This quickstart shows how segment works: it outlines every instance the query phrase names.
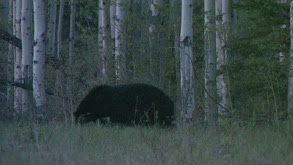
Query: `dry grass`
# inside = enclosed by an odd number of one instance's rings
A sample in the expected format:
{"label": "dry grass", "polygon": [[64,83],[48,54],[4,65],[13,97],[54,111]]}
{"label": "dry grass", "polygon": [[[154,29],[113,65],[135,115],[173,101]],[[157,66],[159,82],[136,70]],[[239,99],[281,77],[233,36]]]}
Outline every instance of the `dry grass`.
{"label": "dry grass", "polygon": [[289,164],[293,162],[293,124],[284,124],[277,126],[267,126],[243,128],[237,127],[223,129],[216,131],[198,127],[188,128],[176,128],[170,129],[138,127],[115,127],[96,125],[81,126],[73,125],[65,125],[62,123],[55,123],[41,126],[37,125],[21,125],[0,123],[0,165],[11,165],[18,164],[22,165],[65,164],[100,164],[104,165],[111,164],[127,165],[136,164],[155,165],[153,164],[167,165],[172,164],[176,165],[181,164],[265,164]]}

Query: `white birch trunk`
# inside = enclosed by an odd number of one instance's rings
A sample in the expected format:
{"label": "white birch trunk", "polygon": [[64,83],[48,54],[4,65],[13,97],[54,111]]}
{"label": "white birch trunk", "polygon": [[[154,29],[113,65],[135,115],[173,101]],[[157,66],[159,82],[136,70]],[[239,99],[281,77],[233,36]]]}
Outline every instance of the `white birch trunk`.
{"label": "white birch trunk", "polygon": [[192,44],[193,40],[192,38],[193,34],[192,27],[192,19],[193,7],[192,0],[182,0],[182,18],[181,23],[180,44],[181,49],[180,56],[180,61],[181,83],[181,115],[183,119],[184,123],[185,122],[192,120],[194,111],[195,110],[194,91],[194,84],[193,65]]}
{"label": "white birch trunk", "polygon": [[204,33],[205,39],[205,46],[204,44],[205,50],[205,119],[209,125],[216,125],[218,119],[216,95],[217,91],[216,90],[216,47],[215,20],[215,0],[205,0],[204,2],[205,20],[205,29]]}
{"label": "white birch trunk", "polygon": [[[32,64],[33,52],[33,48],[32,21],[33,13],[32,4],[33,6],[32,0],[22,0],[22,17],[21,24],[22,44],[22,69],[21,67],[22,73],[22,82],[25,84],[29,85],[32,81],[31,82],[32,74]],[[29,91],[27,90],[22,90],[22,111],[23,115],[27,113],[28,109],[29,104],[30,106],[29,99]]]}
{"label": "white birch trunk", "polygon": [[[16,50],[14,62],[14,81],[21,83],[22,79],[21,66],[21,50],[20,48],[16,48]],[[16,0],[15,8],[16,6],[15,15],[15,34],[17,38],[21,38],[21,11],[22,5],[21,0]],[[21,88],[15,87],[14,96],[14,101],[15,117],[18,118],[21,112],[21,99],[22,97],[21,92]]]}
{"label": "white birch trunk", "polygon": [[290,4],[290,45],[289,60],[290,64],[289,68],[288,85],[288,115],[289,119],[293,120],[293,1],[291,1]]}
{"label": "white birch trunk", "polygon": [[116,7],[116,11],[115,30],[115,69],[116,81],[119,82],[123,81],[125,78],[125,71],[126,67],[125,60],[125,55],[122,49],[123,34],[121,31],[122,26],[124,17],[124,14],[123,7],[121,6],[123,2],[122,0],[117,0]]}
{"label": "white birch trunk", "polygon": [[55,50],[56,36],[57,14],[57,0],[51,0],[49,3],[49,11],[50,17],[49,15],[48,30],[48,54],[55,54]]}
{"label": "white birch trunk", "polygon": [[[222,26],[222,34],[220,34],[222,37],[221,44],[222,52],[221,50],[221,54],[218,55],[217,63],[218,61],[218,69],[222,70],[220,75],[218,75],[218,94],[220,99],[219,102],[221,106],[219,106],[219,113],[221,118],[221,116],[225,117],[227,114],[227,109],[231,108],[231,103],[229,98],[228,83],[227,67],[229,60],[229,50],[228,45],[229,39],[228,34],[229,36],[229,27],[231,22],[232,16],[231,3],[233,2],[230,0],[222,0],[222,15],[223,19]],[[219,117],[220,121],[222,120]]]}
{"label": "white birch trunk", "polygon": [[45,118],[45,110],[44,110],[46,102],[45,89],[45,82],[44,78],[45,74],[45,25],[46,27],[45,20],[45,15],[44,0],[33,0],[34,12],[34,45],[33,66],[33,93],[36,104],[37,112],[37,120],[41,120]]}

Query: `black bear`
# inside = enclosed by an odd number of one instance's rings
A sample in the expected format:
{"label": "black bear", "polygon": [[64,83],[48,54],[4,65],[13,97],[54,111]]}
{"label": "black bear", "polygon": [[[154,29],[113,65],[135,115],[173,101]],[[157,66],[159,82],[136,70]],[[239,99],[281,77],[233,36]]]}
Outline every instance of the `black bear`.
{"label": "black bear", "polygon": [[103,85],[95,87],[89,92],[79,105],[74,115],[77,122],[83,123],[94,122],[98,120],[103,121],[103,119],[109,117],[111,123],[117,123],[129,125],[132,124],[153,124],[157,123],[163,125],[171,125],[174,114],[174,105],[171,99],[163,92],[157,88],[153,86],[145,84],[131,84],[127,85],[110,86]]}

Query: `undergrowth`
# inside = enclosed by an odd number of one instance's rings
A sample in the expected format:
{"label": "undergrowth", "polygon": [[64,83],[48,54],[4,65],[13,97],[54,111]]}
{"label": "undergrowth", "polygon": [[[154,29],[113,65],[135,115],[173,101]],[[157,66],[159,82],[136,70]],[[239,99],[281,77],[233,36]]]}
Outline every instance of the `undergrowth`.
{"label": "undergrowth", "polygon": [[33,125],[0,123],[0,165],[6,165],[27,164],[31,165],[74,164],[117,164],[121,165],[142,164],[150,165],[157,164],[163,165],[180,164],[289,164],[293,162],[293,124],[289,122],[273,125],[264,125],[228,126],[214,130],[201,126],[173,128],[106,126],[95,124],[82,126],[78,125],[64,125],[64,123],[53,123],[45,125]]}

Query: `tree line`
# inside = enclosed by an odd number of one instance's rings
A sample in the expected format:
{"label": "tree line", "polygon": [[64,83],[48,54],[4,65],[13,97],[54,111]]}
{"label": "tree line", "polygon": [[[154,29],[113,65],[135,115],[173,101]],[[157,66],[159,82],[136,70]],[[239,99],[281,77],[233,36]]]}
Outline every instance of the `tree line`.
{"label": "tree line", "polygon": [[139,82],[151,84],[163,89],[176,102],[177,118],[186,123],[203,121],[212,126],[228,122],[242,123],[253,120],[277,121],[281,119],[291,118],[293,105],[292,78],[292,3],[287,1],[273,0],[258,1],[254,0],[206,0],[202,1],[190,0],[177,1],[173,0],[166,1],[160,0],[147,1],[139,0],[101,0],[97,1],[65,0],[38,1],[28,0],[2,0],[0,37],[6,41],[1,41],[1,62],[2,73],[1,102],[3,109],[1,113],[4,118],[12,118],[16,120],[36,116],[69,122],[74,122],[72,114],[78,103],[91,87],[98,84],[121,84]]}

